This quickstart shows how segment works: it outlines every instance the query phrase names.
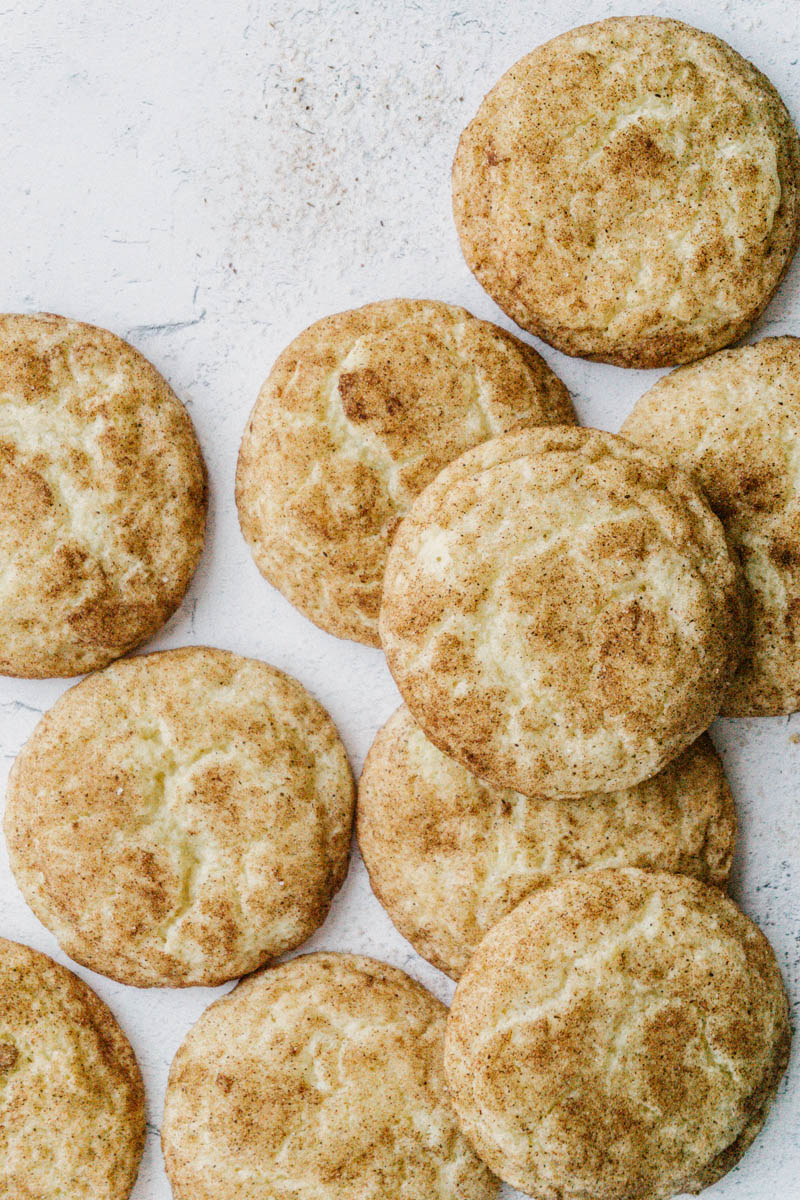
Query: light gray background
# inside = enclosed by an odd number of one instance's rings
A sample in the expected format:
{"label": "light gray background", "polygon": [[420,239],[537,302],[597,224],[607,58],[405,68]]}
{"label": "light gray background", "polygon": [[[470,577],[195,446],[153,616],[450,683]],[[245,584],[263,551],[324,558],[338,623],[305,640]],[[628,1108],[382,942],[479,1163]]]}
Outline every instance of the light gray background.
{"label": "light gray background", "polygon": [[[303,326],[332,311],[386,296],[434,297],[463,304],[477,314],[510,325],[471,277],[460,255],[450,214],[449,169],[459,132],[499,74],[536,44],[580,22],[642,10],[637,4],[599,0],[360,0],[280,0],[138,0],[137,4],[54,0],[18,5],[0,1],[0,307],[10,310],[51,310],[101,324],[127,337],[159,367],[191,410],[208,464],[211,487],[210,533],[200,569],[183,608],[148,649],[206,642],[263,658],[293,673],[331,710],[358,772],[373,735],[399,699],[379,651],[336,640],[313,627],[259,577],[240,535],[232,496],[237,446],[249,410],[274,357]],[[800,1000],[799,718],[716,723],[713,730],[738,801],[742,827],[733,892],[772,940],[797,1010]],[[150,1136],[135,1198],[168,1200],[157,1135],[169,1062],[186,1031],[217,992],[134,990],[78,969],[113,1008],[133,1042],[148,1085]],[[800,3],[793,0],[652,3],[649,11],[681,18],[722,35],[771,77],[797,120],[800,116]],[[765,1129],[740,1166],[710,1192],[719,1200],[794,1200],[800,1196],[800,1053]],[[396,933],[370,892],[363,866],[355,854],[350,875],[325,926],[309,945],[370,953],[405,968],[447,1000],[452,987]],[[570,386],[583,422],[614,430],[656,375],[572,361],[545,347],[544,355]],[[0,761],[3,771],[66,682],[0,680]],[[3,845],[0,849],[0,931],[67,961],[24,904],[9,873]],[[800,262],[765,315],[758,333],[800,332]]]}

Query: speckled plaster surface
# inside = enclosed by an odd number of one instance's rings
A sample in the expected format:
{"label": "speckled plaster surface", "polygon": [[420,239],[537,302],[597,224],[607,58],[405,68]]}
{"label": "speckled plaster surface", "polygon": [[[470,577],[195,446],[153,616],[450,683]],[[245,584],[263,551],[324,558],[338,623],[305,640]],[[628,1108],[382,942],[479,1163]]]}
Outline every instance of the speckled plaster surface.
{"label": "speckled plaster surface", "polygon": [[[204,642],[259,656],[295,674],[331,710],[358,772],[375,731],[399,700],[379,651],[336,641],[310,625],[259,577],[239,533],[232,494],[238,440],[260,383],[280,349],[301,327],[331,311],[392,295],[441,298],[509,325],[468,273],[459,253],[449,208],[449,166],[459,133],[498,74],[535,44],[581,21],[645,10],[624,0],[361,0],[282,0],[142,0],[136,5],[53,0],[16,4],[0,1],[1,307],[11,310],[52,310],[105,325],[129,338],[162,370],[192,412],[209,466],[212,498],[210,533],[202,565],[184,605],[150,649]],[[712,728],[737,798],[742,826],[733,893],[771,938],[800,1016],[800,722],[797,718],[719,722]],[[147,1083],[150,1135],[135,1200],[167,1200],[170,1194],[159,1153],[158,1132],[168,1065],[184,1034],[217,992],[137,991],[78,970],[110,1004],[134,1043]],[[648,8],[716,31],[768,73],[800,120],[800,5],[794,0],[677,0]],[[800,1041],[767,1128],[739,1167],[709,1193],[720,1200],[800,1199]],[[369,890],[363,866],[355,855],[349,878],[324,929],[308,945],[370,953],[405,968],[446,1000],[453,987],[397,935]],[[656,375],[583,363],[543,350],[570,387],[583,422],[614,430]],[[0,761],[3,778],[17,751],[66,683],[0,680]],[[67,961],[16,890],[0,845],[0,931]],[[800,262],[761,321],[760,333],[800,332]]]}

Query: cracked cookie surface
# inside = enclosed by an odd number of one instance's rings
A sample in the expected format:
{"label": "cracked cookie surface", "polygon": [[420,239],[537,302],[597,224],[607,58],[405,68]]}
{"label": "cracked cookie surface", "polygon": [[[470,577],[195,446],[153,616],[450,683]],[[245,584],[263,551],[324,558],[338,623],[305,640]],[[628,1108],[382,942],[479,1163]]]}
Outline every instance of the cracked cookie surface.
{"label": "cracked cookie surface", "polygon": [[206,505],[205,469],[190,418],[164,379],[142,355],[109,331],[49,314],[9,315],[0,318],[0,673],[30,677],[69,676],[100,668],[154,634],[180,605],[203,547]]}
{"label": "cracked cookie surface", "polygon": [[271,958],[301,944],[322,922],[346,872],[353,810],[353,783],[344,748],[328,715],[297,681],[264,663],[219,650],[192,647],[120,661],[69,690],[44,717],[12,767],[7,794],[5,829],[12,869],[25,898],[72,958],[103,974],[137,986],[215,985],[253,970]]}
{"label": "cracked cookie surface", "polygon": [[628,869],[583,872],[530,896],[488,933],[458,986],[447,1023],[445,1066],[449,1087],[465,1133],[488,1165],[510,1184],[542,1200],[657,1200],[709,1186],[734,1166],[761,1128],[789,1059],[790,1039],[787,998],[773,951],[763,934],[721,891],[684,876]]}
{"label": "cracked cookie surface", "polygon": [[519,424],[572,424],[576,420],[566,389],[534,350],[496,326],[477,319],[461,308],[438,302],[395,299],[379,302],[322,319],[301,333],[280,356],[263,387],[244,434],[237,471],[237,503],[242,531],[262,574],[314,623],[338,636],[379,646],[377,623],[386,553],[397,524],[415,497],[444,465],[477,443]]}
{"label": "cracked cookie surface", "polygon": [[572,30],[544,44],[515,64],[489,93],[461,138],[453,166],[454,213],[466,262],[485,288],[513,320],[565,352],[628,366],[655,367],[691,361],[738,340],[753,323],[777,287],[797,247],[800,230],[800,146],[787,109],[766,77],[720,39],[674,20],[641,16],[614,18]]}
{"label": "cracked cookie surface", "polygon": [[425,958],[454,978],[460,977],[484,934],[527,895],[585,867],[632,866],[685,873],[719,886],[726,886],[736,835],[736,812],[719,757],[705,734],[652,779],[624,791],[583,796],[570,802],[531,796],[486,784],[432,745],[403,705],[379,732],[366,759],[358,787],[358,838],[373,890],[398,929]]}
{"label": "cracked cookie surface", "polygon": [[135,1182],[145,1138],[144,1091],[140,1072],[130,1045],[109,1009],[84,982],[48,957],[28,947],[0,938],[0,1194],[12,1200],[54,1196],[66,1200],[126,1200]]}
{"label": "cracked cookie surface", "polygon": [[207,1010],[190,1032],[172,1063],[167,1091],[162,1136],[166,1167],[177,1200],[266,1200],[281,1195],[312,1200],[493,1200],[499,1186],[460,1133],[446,1090],[442,1062],[446,1007],[402,971],[371,959],[347,954],[317,953],[257,973]]}
{"label": "cracked cookie surface", "polygon": [[722,714],[736,717],[790,714],[800,709],[800,338],[778,337],[717,354],[662,378],[639,400],[620,431],[626,437],[682,466],[703,489],[740,556],[749,593],[751,631],[742,663],[725,698]]}
{"label": "cracked cookie surface", "polygon": [[523,429],[490,440],[447,467],[415,502],[398,529],[388,558],[380,625],[388,665],[413,716],[436,746],[488,781],[531,795],[571,796],[632,786],[657,773],[711,725],[741,655],[744,632],[743,582],[720,522],[690,478],[654,455],[621,438],[591,429]]}

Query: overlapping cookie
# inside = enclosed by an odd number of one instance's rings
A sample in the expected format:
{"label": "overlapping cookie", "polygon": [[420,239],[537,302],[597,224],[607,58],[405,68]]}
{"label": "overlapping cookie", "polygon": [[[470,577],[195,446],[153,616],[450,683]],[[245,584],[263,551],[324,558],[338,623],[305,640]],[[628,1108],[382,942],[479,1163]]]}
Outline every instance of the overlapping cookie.
{"label": "overlapping cookie", "polygon": [[575,418],[566,388],[531,347],[459,307],[433,301],[387,300],[325,318],[301,333],[277,359],[248,422],[239,456],[236,494],[241,526],[260,571],[304,614],[329,633],[378,646],[377,622],[386,557],[395,528],[415,497],[442,467],[473,446],[516,425],[573,423]]}
{"label": "overlapping cookie", "polygon": [[458,986],[448,1021],[445,1062],[450,1091],[464,1131],[485,1162],[506,1181],[541,1200],[657,1200],[712,1185],[736,1164],[763,1125],[788,1061],[791,1038],[787,997],[773,952],[762,932],[720,891],[685,876],[632,869],[586,871],[533,894],[489,931]]}
{"label": "overlapping cookie", "polygon": [[685,873],[724,888],[730,871],[736,834],[736,813],[721,762],[706,734],[652,778],[629,789],[583,796],[570,801],[532,796],[486,784],[436,748],[402,705],[377,734],[366,760],[358,786],[357,836],[373,890],[398,929],[422,956],[456,979],[462,974],[482,937],[524,897],[582,868],[631,866]]}
{"label": "overlapping cookie", "polygon": [[638,402],[620,430],[623,435],[681,465],[703,489],[741,559],[747,584],[751,628],[745,657],[724,700],[723,714],[736,717],[781,715],[800,709],[800,441],[800,338],[778,337],[717,354],[662,378]]}
{"label": "overlapping cookie", "polygon": [[435,745],[490,782],[532,795],[571,796],[630,787],[655,774],[697,738],[716,716],[743,651],[745,616],[742,574],[719,521],[689,477],[660,458],[620,438],[593,430],[562,428],[520,430],[491,440],[445,468],[416,500],[396,533],[387,564],[380,628],[388,665],[412,714]]}

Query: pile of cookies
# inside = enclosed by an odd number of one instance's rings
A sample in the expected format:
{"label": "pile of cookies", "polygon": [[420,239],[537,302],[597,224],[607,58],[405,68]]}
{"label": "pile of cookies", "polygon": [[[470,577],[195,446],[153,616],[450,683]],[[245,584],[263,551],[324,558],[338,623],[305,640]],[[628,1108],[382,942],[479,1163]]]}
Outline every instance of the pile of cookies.
{"label": "pile of cookies", "polygon": [[[771,716],[800,710],[800,340],[783,336],[734,350],[780,283],[800,240],[800,142],[770,82],[721,41],[674,20],[616,18],[566,33],[518,62],[491,91],[461,138],[454,166],[454,210],[466,261],[517,324],[565,351],[625,366],[678,366],[641,399],[617,435],[579,427],[566,388],[529,344],[457,307],[433,301],[388,300],[317,322],[284,350],[263,387],[243,437],[235,486],[241,526],[262,574],[324,631],[382,648],[405,703],[376,736],[356,791],[344,749],[329,716],[297,681],[264,663],[201,646],[121,659],[162,625],[182,600],[202,549],[206,502],[203,460],[186,411],[151,365],[113,334],[55,316],[0,317],[0,671],[39,678],[92,671],[45,714],[10,772],[4,823],[10,863],[26,900],[73,960],[133,987],[211,985],[250,975],[192,1028],[172,1065],[162,1126],[166,1166],[177,1200],[489,1199],[503,1180],[541,1200],[657,1200],[712,1184],[737,1162],[762,1126],[789,1059],[788,1002],[768,941],[725,894],[736,834],[735,806],[707,729],[716,716]],[[125,1198],[133,1187],[144,1138],[143,1084],[132,1051],[109,1011],[77,977],[30,949],[0,940],[0,1191],[11,1197]],[[375,893],[403,936],[458,984],[451,1012],[402,971],[357,955],[318,953],[265,967],[319,928],[347,871],[353,821]]]}

